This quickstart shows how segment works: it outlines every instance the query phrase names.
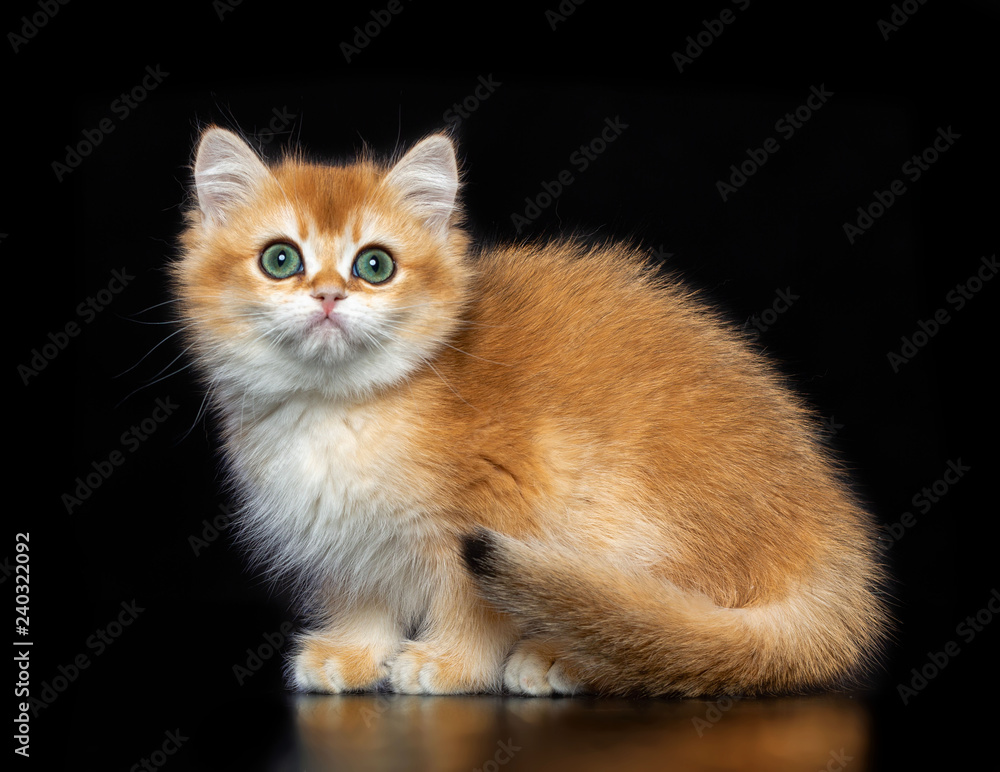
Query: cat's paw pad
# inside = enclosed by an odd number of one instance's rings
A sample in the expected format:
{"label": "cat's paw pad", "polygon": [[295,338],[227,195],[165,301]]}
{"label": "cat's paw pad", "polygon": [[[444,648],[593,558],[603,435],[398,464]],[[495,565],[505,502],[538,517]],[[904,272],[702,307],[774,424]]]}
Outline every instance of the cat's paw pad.
{"label": "cat's paw pad", "polygon": [[522,641],[512,652],[506,664],[504,672],[504,684],[511,693],[535,696],[546,696],[554,694],[574,694],[583,690],[583,685],[564,661],[558,657],[554,649],[544,644],[530,641]]}
{"label": "cat's paw pad", "polygon": [[489,690],[492,679],[489,669],[458,652],[446,651],[425,642],[409,641],[393,661],[390,668],[390,684],[394,691],[411,694],[451,694],[474,693]]}
{"label": "cat's paw pad", "polygon": [[388,675],[388,666],[377,658],[370,649],[348,646],[317,636],[309,636],[302,640],[293,660],[292,677],[295,687],[301,690],[328,693],[338,693],[370,689]]}

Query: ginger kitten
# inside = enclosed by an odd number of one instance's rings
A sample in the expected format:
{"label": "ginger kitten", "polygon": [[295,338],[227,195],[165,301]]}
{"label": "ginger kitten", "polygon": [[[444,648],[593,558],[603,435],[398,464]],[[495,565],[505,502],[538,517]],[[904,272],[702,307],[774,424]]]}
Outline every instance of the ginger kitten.
{"label": "ginger kitten", "polygon": [[269,166],[237,135],[213,126],[200,137],[194,167],[195,193],[173,278],[193,356],[218,417],[233,486],[241,506],[240,535],[274,572],[293,581],[314,628],[299,639],[292,677],[300,689],[328,692],[367,690],[383,683],[400,692],[441,694],[507,690],[523,694],[573,693],[706,695],[792,692],[841,684],[864,669],[883,639],[886,621],[871,521],[850,495],[818,439],[809,413],[762,358],[683,286],[644,268],[641,252],[626,246],[583,247],[570,240],[476,250],[460,226],[457,159],[449,137],[432,134],[390,166],[369,159],[331,167],[292,156]]}

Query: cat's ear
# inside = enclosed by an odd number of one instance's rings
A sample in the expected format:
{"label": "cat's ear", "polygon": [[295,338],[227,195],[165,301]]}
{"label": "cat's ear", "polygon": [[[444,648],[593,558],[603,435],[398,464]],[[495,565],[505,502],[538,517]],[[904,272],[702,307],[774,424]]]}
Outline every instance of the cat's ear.
{"label": "cat's ear", "polygon": [[436,235],[444,235],[455,208],[458,188],[458,171],[454,146],[446,135],[436,134],[422,140],[391,168],[384,180],[384,184],[391,186],[401,193],[406,204]]}
{"label": "cat's ear", "polygon": [[198,144],[194,168],[195,186],[199,207],[207,219],[216,224],[224,224],[235,208],[249,199],[252,192],[261,182],[270,176],[268,169],[250,146],[233,132],[217,127],[211,127],[204,132]]}

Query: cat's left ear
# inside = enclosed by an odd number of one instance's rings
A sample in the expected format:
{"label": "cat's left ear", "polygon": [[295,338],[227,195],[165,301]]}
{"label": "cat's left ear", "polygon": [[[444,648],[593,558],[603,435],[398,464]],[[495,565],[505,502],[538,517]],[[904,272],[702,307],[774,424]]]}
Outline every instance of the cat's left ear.
{"label": "cat's left ear", "polygon": [[423,220],[428,229],[437,235],[444,236],[455,208],[459,183],[457,164],[453,142],[441,133],[426,138],[413,147],[407,154],[390,169],[383,183],[393,187],[403,195],[403,199],[415,214]]}

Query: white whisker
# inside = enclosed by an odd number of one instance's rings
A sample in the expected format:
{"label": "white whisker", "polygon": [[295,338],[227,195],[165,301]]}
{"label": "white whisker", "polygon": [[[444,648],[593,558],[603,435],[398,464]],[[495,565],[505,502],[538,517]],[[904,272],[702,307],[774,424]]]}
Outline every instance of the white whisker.
{"label": "white whisker", "polygon": [[158,348],[176,335],[183,333],[186,328],[182,328],[170,334],[159,342],[134,364],[114,377],[117,378],[131,371],[140,364]]}

